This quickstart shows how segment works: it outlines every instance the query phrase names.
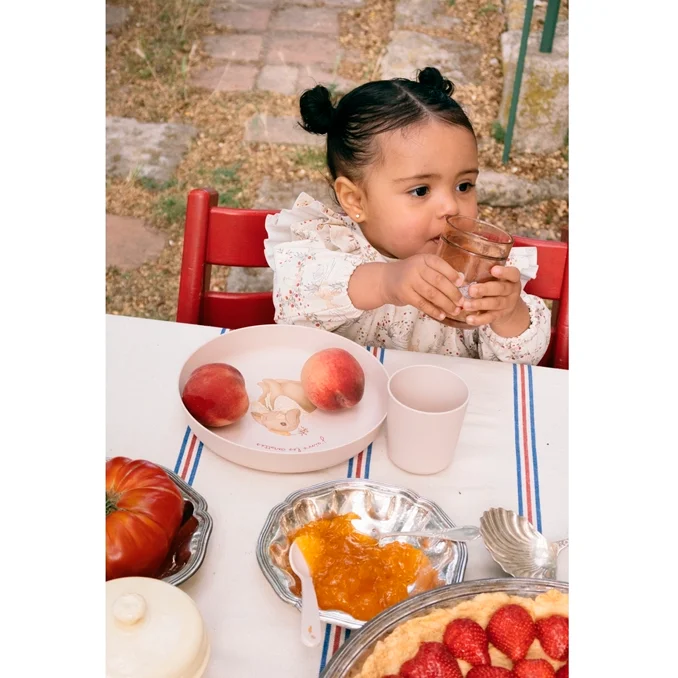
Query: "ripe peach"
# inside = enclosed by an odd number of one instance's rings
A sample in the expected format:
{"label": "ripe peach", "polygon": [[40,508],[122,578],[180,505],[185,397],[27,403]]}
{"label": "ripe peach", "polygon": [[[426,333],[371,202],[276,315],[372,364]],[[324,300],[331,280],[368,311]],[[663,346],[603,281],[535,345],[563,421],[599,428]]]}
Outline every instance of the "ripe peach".
{"label": "ripe peach", "polygon": [[238,369],[225,363],[210,363],[196,368],[191,374],[182,392],[182,400],[185,406],[194,418],[206,427],[221,427],[234,423],[245,415],[249,408],[249,399],[246,391],[244,378]]}
{"label": "ripe peach", "polygon": [[365,381],[364,373],[358,361],[349,353],[345,349],[331,348],[317,352],[308,359],[302,368],[301,381],[304,391],[311,403],[321,410],[332,411],[353,407],[362,399],[364,391]]}

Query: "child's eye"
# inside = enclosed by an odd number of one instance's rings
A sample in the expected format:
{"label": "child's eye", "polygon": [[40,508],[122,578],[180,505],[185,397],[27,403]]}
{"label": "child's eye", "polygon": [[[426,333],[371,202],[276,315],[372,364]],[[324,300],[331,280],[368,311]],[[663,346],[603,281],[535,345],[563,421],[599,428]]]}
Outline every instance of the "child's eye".
{"label": "child's eye", "polygon": [[475,185],[470,182],[462,182],[457,188],[457,190],[463,193],[470,191]]}
{"label": "child's eye", "polygon": [[420,186],[409,191],[410,194],[417,197],[424,197],[429,191],[429,187],[427,186]]}

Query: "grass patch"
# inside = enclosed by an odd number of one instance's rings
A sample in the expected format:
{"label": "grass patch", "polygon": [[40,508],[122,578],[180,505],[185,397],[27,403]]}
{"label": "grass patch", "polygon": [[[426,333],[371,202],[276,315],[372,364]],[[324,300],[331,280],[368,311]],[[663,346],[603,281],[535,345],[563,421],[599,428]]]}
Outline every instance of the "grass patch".
{"label": "grass patch", "polygon": [[219,192],[218,205],[235,208],[241,208],[245,206],[243,193],[246,186],[239,175],[239,171],[242,165],[242,161],[226,167],[219,167],[202,173],[208,176],[210,185]]}
{"label": "grass patch", "polygon": [[186,195],[177,193],[164,196],[159,199],[156,204],[156,212],[161,217],[170,225],[178,224],[184,221],[186,212]]}
{"label": "grass patch", "polygon": [[483,15],[500,11],[500,8],[496,5],[492,3],[487,3],[487,4],[483,6],[478,10],[480,14],[484,14]]}
{"label": "grass patch", "polygon": [[316,170],[322,172],[326,170],[326,154],[324,149],[308,148],[306,149],[300,149],[296,151],[293,160],[296,167],[308,170]]}
{"label": "grass patch", "polygon": [[491,134],[492,138],[494,138],[498,143],[503,144],[505,140],[505,134],[506,134],[505,130],[499,121],[495,121],[492,125]]}
{"label": "grass patch", "polygon": [[137,181],[144,189],[155,192],[164,191],[177,186],[178,182],[176,178],[172,178],[169,180],[163,182],[159,182],[156,180],[149,177],[137,177]]}

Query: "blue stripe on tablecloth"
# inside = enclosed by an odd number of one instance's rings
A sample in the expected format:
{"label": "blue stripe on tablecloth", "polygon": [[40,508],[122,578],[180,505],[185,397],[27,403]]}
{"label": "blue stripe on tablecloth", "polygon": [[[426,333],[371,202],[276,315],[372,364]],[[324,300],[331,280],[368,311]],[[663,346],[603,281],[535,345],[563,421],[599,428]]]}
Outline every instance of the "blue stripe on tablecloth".
{"label": "blue stripe on tablecloth", "polygon": [[520,445],[519,414],[518,387],[518,366],[514,362],[513,367],[513,385],[514,407],[514,433],[516,458],[517,476],[518,502],[518,514],[523,516],[522,478],[521,453]]}
{"label": "blue stripe on tablecloth", "polygon": [[535,492],[535,501],[537,524],[537,530],[541,532],[542,528],[540,500],[540,493],[538,469],[536,438],[535,425],[534,404],[533,381],[531,364],[527,369],[528,375],[529,397],[530,426],[531,432],[533,469],[533,473]]}
{"label": "blue stripe on tablecloth", "polygon": [[320,666],[319,673],[322,672],[326,665],[329,646],[330,637],[332,628],[332,624],[326,624],[325,629],[325,633],[323,643],[323,647]]}
{"label": "blue stripe on tablecloth", "polygon": [[197,470],[199,464],[202,451],[203,447],[203,443],[199,441],[199,443],[195,458],[193,461],[193,466],[191,471],[190,476],[187,482],[189,486],[192,486]]}
{"label": "blue stripe on tablecloth", "polygon": [[189,426],[187,426],[186,430],[177,460],[174,469],[175,474],[179,474],[181,463],[182,462],[186,447],[186,445],[191,433],[191,430]]}

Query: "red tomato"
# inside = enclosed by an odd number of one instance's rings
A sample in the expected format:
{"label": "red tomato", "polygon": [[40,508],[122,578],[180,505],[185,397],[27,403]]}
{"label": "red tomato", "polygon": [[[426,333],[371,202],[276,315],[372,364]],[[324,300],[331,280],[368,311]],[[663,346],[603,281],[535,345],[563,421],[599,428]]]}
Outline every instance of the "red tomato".
{"label": "red tomato", "polygon": [[133,460],[123,457],[115,457],[106,463],[106,580],[129,576],[154,576],[164,561],[182,519],[184,504],[180,491],[162,468],[146,460]]}

